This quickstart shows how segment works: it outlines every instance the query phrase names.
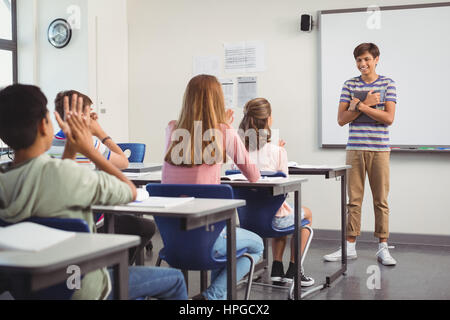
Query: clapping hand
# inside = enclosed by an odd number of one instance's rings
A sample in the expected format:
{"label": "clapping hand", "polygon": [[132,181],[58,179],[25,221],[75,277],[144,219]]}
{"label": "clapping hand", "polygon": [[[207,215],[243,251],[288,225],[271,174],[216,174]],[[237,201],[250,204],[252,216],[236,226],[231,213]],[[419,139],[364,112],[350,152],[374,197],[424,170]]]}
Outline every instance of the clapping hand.
{"label": "clapping hand", "polygon": [[100,139],[101,139],[106,136],[106,134],[103,129],[100,125],[98,121],[98,117],[97,113],[94,112],[89,114],[89,124],[91,131],[92,135]]}
{"label": "clapping hand", "polygon": [[55,116],[58,123],[65,135],[70,148],[86,156],[88,156],[94,149],[92,141],[92,136],[89,124],[89,119],[83,115],[83,99],[76,96],[78,95],[73,95],[71,104],[69,107],[69,98],[65,96],[64,101],[65,118],[63,121],[57,112],[55,112]]}
{"label": "clapping hand", "polygon": [[230,109],[227,109],[226,112],[226,116],[227,124],[231,125],[234,121],[234,111]]}

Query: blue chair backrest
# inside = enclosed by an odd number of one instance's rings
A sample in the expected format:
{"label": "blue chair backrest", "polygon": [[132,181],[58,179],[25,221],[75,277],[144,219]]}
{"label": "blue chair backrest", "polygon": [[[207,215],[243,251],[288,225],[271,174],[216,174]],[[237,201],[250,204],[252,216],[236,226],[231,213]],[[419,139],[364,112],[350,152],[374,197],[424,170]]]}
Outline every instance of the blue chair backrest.
{"label": "blue chair backrest", "polygon": [[[176,218],[156,217],[154,218],[160,232],[164,245],[164,260],[172,267],[188,270],[208,270],[215,269],[224,265],[214,259],[212,249],[218,237],[227,224],[224,220],[210,225],[209,232],[205,227],[201,227],[194,230],[186,231],[182,231],[181,220]],[[148,184],[147,190],[151,196],[168,197],[189,197],[204,198],[227,199],[233,199],[233,191],[231,187],[226,185],[192,185]]]}
{"label": "blue chair backrest", "polygon": [[[30,218],[20,222],[30,222],[61,230],[72,232],[86,233],[90,233],[89,225],[85,220],[81,219],[57,218]],[[12,225],[12,224],[6,222],[0,219],[0,227],[6,227]]]}
{"label": "blue chair backrest", "polygon": [[[30,218],[21,222],[30,222],[61,230],[72,232],[86,233],[90,233],[89,225],[85,220],[79,219],[57,218]],[[61,283],[40,291],[30,293],[27,297],[14,297],[20,299],[45,300],[69,300],[75,291],[69,290],[66,283]],[[12,225],[0,219],[0,227],[6,227]]]}
{"label": "blue chair backrest", "polygon": [[128,150],[130,150],[131,154],[129,158],[128,157],[129,162],[134,163],[143,163],[144,161],[146,150],[146,146],[145,144],[135,143],[128,143],[124,144],[118,144],[118,145],[122,150],[124,152]]}
{"label": "blue chair backrest", "polygon": [[[240,227],[253,232],[264,238],[269,238],[278,237],[292,233],[292,229],[286,230],[278,230],[273,228],[272,223],[274,217],[285,201],[287,196],[287,195],[272,196],[270,188],[233,188],[235,199],[241,199],[246,200],[246,206],[238,208]],[[283,172],[266,172],[262,171],[260,176],[275,177],[287,177]],[[231,170],[226,172],[226,175],[241,173],[240,171]]]}

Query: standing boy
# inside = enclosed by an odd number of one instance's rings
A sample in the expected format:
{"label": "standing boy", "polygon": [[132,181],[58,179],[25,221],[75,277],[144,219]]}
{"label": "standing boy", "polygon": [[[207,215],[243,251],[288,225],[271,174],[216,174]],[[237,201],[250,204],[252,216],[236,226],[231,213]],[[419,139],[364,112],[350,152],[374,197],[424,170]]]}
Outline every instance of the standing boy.
{"label": "standing boy", "polygon": [[[361,76],[353,78],[345,82],[341,95],[338,116],[338,122],[341,127],[350,123],[350,132],[347,147],[347,164],[352,166],[348,178],[348,192],[349,198],[347,232],[347,251],[348,259],[357,259],[356,238],[360,236],[361,220],[361,210],[364,193],[365,179],[367,173],[372,193],[375,217],[375,229],[374,236],[379,239],[379,249],[376,254],[378,261],[385,265],[394,266],[396,262],[389,252],[389,247],[387,243],[389,235],[389,208],[387,199],[389,191],[390,169],[390,151],[389,128],[394,122],[397,99],[395,82],[391,79],[377,74],[376,69],[379,62],[380,54],[379,48],[374,43],[363,43],[354,50],[354,57]],[[341,249],[323,257],[327,261],[341,261]]]}

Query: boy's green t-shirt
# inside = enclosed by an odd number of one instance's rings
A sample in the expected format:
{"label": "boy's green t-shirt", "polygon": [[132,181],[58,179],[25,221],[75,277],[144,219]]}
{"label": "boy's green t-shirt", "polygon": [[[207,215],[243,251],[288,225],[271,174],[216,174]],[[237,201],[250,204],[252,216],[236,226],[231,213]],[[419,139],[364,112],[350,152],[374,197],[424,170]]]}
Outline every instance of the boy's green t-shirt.
{"label": "boy's green t-shirt", "polygon": [[[44,154],[39,157],[31,160],[16,167],[7,166],[0,169],[0,219],[10,223],[16,223],[31,217],[49,218],[54,217],[83,219],[87,221],[92,232],[96,232],[91,207],[93,205],[115,205],[129,203],[132,199],[132,192],[128,185],[115,177],[103,172],[94,171],[88,168],[80,166],[71,160],[52,159],[49,155]],[[95,299],[106,299],[111,289],[109,276],[106,269],[101,269],[85,275],[82,281],[80,290],[75,291],[72,299],[90,300]]]}

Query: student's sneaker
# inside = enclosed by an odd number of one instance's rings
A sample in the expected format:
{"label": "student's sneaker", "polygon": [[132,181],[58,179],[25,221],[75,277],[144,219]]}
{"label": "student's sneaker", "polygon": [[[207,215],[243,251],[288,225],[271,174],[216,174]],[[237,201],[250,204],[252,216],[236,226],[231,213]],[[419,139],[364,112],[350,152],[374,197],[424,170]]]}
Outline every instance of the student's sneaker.
{"label": "student's sneaker", "polygon": [[[339,250],[333,253],[326,255],[323,257],[325,261],[332,262],[341,261],[342,259],[342,252],[341,247]],[[352,260],[357,259],[356,244],[347,242],[347,260]]]}
{"label": "student's sneaker", "polygon": [[282,262],[278,261],[273,261],[271,275],[271,281],[278,283],[279,283],[283,282],[284,274],[284,268]]}
{"label": "student's sneaker", "polygon": [[390,249],[394,249],[393,245],[389,247],[387,243],[380,243],[378,252],[376,253],[377,259],[379,262],[386,266],[395,266],[397,263],[395,259],[390,255],[389,250]]}
{"label": "student's sneaker", "polygon": [[[293,283],[294,275],[296,270],[295,266],[296,265],[291,262],[285,276],[284,277],[284,282],[289,283]],[[309,287],[313,285],[314,285],[315,281],[314,279],[306,275],[305,274],[303,268],[301,270],[301,286],[304,287]]]}

